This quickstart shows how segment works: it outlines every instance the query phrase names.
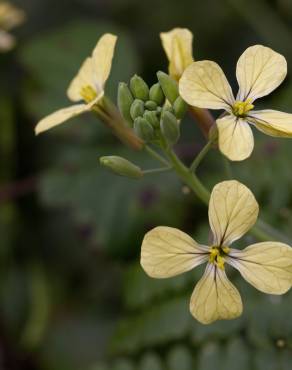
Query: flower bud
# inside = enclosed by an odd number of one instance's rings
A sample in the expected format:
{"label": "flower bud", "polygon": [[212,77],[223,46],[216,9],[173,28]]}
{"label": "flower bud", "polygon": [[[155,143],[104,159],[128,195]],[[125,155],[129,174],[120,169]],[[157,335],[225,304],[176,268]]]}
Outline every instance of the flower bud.
{"label": "flower bud", "polygon": [[120,84],[119,82],[117,101],[119,110],[123,118],[132,126],[133,122],[133,120],[130,113],[131,106],[134,100],[134,99],[126,83],[121,82]]}
{"label": "flower bud", "polygon": [[187,110],[187,105],[183,99],[179,96],[175,101],[173,105],[174,112],[177,119],[182,119],[184,116]]}
{"label": "flower bud", "polygon": [[151,124],[144,118],[139,117],[135,119],[134,124],[134,131],[138,137],[139,137],[146,142],[151,141],[154,137],[154,130]]}
{"label": "flower bud", "polygon": [[140,77],[136,75],[135,75],[131,78],[130,83],[130,88],[133,95],[136,99],[140,99],[144,101],[147,101],[149,98],[149,88],[145,81]]}
{"label": "flower bud", "polygon": [[151,100],[153,101],[159,106],[163,105],[165,98],[165,97],[159,83],[155,83],[150,89],[149,95],[150,99]]}
{"label": "flower bud", "polygon": [[175,100],[177,99],[179,95],[177,82],[175,80],[165,73],[161,71],[160,70],[157,74],[158,79],[161,87],[166,98],[168,99],[171,104],[174,104]]}
{"label": "flower bud", "polygon": [[134,120],[138,117],[142,117],[144,112],[144,103],[143,101],[139,99],[135,99],[131,106],[130,111],[131,118]]}
{"label": "flower bud", "polygon": [[180,136],[179,124],[178,123],[176,118],[172,113],[168,111],[164,111],[164,112],[161,119],[160,125],[161,131],[165,139],[167,140],[168,144],[173,145],[177,142]]}
{"label": "flower bud", "polygon": [[157,105],[154,101],[148,100],[145,104],[145,108],[151,111],[156,111],[157,107]]}
{"label": "flower bud", "polygon": [[159,126],[159,121],[157,115],[158,114],[154,111],[150,111],[146,110],[144,113],[143,117],[155,128],[158,128]]}
{"label": "flower bud", "polygon": [[130,178],[137,179],[142,178],[143,174],[142,170],[131,162],[119,156],[105,156],[100,158],[100,164],[105,167],[109,169],[115,173],[121,176],[129,177]]}

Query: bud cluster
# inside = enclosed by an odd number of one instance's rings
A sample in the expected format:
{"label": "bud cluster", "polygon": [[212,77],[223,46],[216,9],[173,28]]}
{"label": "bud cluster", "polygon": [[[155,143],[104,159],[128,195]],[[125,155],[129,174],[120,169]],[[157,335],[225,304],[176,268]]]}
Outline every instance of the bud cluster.
{"label": "bud cluster", "polygon": [[150,88],[142,78],[136,75],[131,78],[129,86],[125,83],[120,83],[118,91],[118,107],[123,117],[134,130],[137,136],[146,142],[156,142],[164,138],[168,145],[173,145],[178,141],[180,134],[179,122],[183,117],[187,109],[187,105],[179,95],[177,82],[164,72],[157,72],[158,82],[151,86]]}

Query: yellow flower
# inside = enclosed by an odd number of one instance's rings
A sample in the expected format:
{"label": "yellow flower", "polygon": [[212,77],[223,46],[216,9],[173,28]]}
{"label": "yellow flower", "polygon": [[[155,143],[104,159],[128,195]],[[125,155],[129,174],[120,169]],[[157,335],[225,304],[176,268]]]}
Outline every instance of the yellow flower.
{"label": "yellow flower", "polygon": [[24,12],[8,2],[2,1],[0,4],[0,51],[4,52],[9,50],[13,48],[15,44],[15,38],[8,32],[19,25],[23,22],[25,18],[25,14]]}
{"label": "yellow flower", "polygon": [[76,102],[83,100],[84,103],[71,106],[57,111],[41,120],[37,125],[35,129],[36,135],[62,123],[71,118],[91,110],[98,104],[99,100],[103,97],[105,84],[110,74],[113,56],[117,37],[111,34],[106,34],[101,37],[93,51],[92,56],[87,58],[82,65],[77,75],[73,80],[68,88],[67,95],[71,101]]}
{"label": "yellow flower", "polygon": [[204,325],[220,319],[231,319],[240,316],[242,312],[242,303],[240,295],[237,289],[228,279],[225,272],[226,263],[237,269],[245,280],[262,292],[270,294],[283,294],[290,289],[292,281],[292,248],[285,244],[277,242],[264,242],[251,245],[242,250],[231,249],[230,245],[244,235],[256,222],[258,214],[258,205],[251,191],[245,185],[233,180],[219,183],[213,189],[209,204],[209,221],[213,236],[213,242],[211,246],[202,245],[180,230],[168,227],[157,227],[146,234],[142,244],[141,257],[141,264],[146,273],[151,277],[158,278],[168,278],[190,270],[203,263],[208,263],[203,276],[197,284],[191,297],[190,310],[193,316]]}
{"label": "yellow flower", "polygon": [[238,60],[236,71],[236,75],[239,86],[239,91],[235,100],[230,86],[220,66],[214,62],[206,60],[192,63],[185,71],[180,81],[179,88],[182,97],[190,105],[202,108],[217,109],[224,109],[227,113],[216,120],[219,134],[219,150],[231,160],[238,161],[248,158],[252,152],[254,145],[254,139],[249,123],[267,135],[278,137],[292,137],[292,114],[271,110],[254,111],[254,101],[258,98],[268,95],[282,83],[287,73],[287,64],[285,58],[271,49],[260,45],[255,45],[247,49]]}
{"label": "yellow flower", "polygon": [[193,61],[193,50],[192,46],[193,40],[193,35],[188,29],[180,28],[176,28],[168,32],[165,32],[160,34],[161,41],[166,54],[169,61],[169,73],[174,79],[179,80],[181,76],[184,71]]}

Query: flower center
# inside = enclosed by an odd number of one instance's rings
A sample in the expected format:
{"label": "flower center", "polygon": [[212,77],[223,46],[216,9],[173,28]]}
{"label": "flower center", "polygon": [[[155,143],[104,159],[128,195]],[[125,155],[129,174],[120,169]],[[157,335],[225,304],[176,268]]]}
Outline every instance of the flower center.
{"label": "flower center", "polygon": [[87,104],[94,100],[97,96],[97,94],[93,87],[92,88],[89,84],[88,86],[82,87],[80,94]]}
{"label": "flower center", "polygon": [[229,247],[225,246],[212,246],[210,250],[209,262],[215,264],[218,268],[223,269],[224,269],[225,260],[225,256],[229,253],[230,250]]}
{"label": "flower center", "polygon": [[233,104],[232,110],[234,115],[240,117],[245,117],[248,112],[254,108],[254,106],[251,101],[251,99],[247,99],[246,101],[235,101],[234,106]]}

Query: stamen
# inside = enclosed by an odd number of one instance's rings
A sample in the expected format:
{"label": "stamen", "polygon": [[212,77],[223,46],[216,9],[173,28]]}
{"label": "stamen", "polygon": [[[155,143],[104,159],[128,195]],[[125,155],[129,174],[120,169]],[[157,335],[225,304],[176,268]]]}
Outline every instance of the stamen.
{"label": "stamen", "polygon": [[97,94],[93,87],[92,87],[88,85],[82,88],[80,94],[87,104],[94,100],[97,96]]}
{"label": "stamen", "polygon": [[233,106],[233,111],[234,115],[239,116],[237,117],[242,117],[246,116],[247,113],[254,108],[254,106],[251,99],[247,99],[246,101],[236,101]]}
{"label": "stamen", "polygon": [[225,261],[225,256],[230,252],[230,248],[227,246],[212,246],[210,249],[209,262],[215,264],[218,268],[223,269],[224,269]]}

